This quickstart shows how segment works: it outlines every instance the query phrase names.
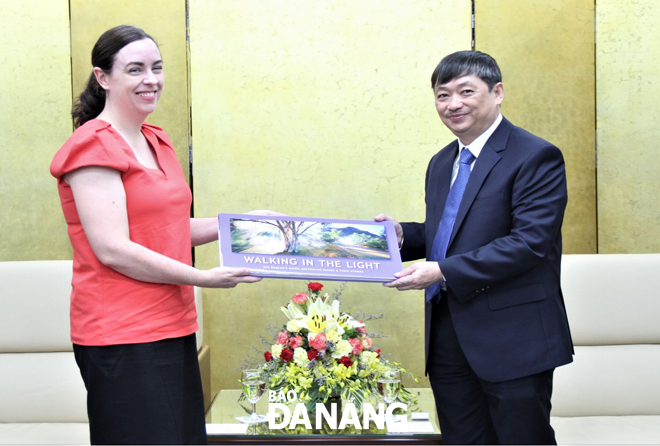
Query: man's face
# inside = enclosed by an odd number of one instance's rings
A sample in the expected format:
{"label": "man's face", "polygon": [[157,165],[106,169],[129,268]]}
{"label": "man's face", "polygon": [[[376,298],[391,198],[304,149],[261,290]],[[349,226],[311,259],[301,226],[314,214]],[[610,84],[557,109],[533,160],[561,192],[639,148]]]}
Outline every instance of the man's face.
{"label": "man's face", "polygon": [[468,145],[491,126],[499,114],[499,107],[503,100],[504,92],[502,83],[496,84],[490,92],[486,83],[475,75],[466,75],[458,77],[443,85],[438,85],[434,88],[436,109],[442,121],[463,144]]}

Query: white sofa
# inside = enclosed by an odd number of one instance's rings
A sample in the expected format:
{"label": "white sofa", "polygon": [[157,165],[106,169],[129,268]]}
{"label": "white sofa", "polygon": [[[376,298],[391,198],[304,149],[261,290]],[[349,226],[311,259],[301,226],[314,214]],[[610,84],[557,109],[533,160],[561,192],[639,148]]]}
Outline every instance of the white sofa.
{"label": "white sofa", "polygon": [[574,362],[555,370],[552,418],[558,444],[660,444],[660,294],[658,283],[660,276],[660,254],[600,254],[596,255],[565,255],[562,260],[562,286],[575,347]]}
{"label": "white sofa", "polygon": [[[86,408],[86,391],[74,358],[69,333],[69,304],[71,288],[72,261],[24,261],[20,262],[0,262],[0,276],[2,309],[0,313],[0,444],[90,444]],[[195,289],[199,317],[200,331],[196,333],[207,407],[211,400],[210,389],[210,353],[208,347],[203,344],[201,290]]]}
{"label": "white sofa", "polygon": [[[660,293],[655,282],[656,274],[660,277],[660,254],[626,254],[622,255],[564,255],[562,267],[562,285],[576,350],[575,362],[555,371],[552,420],[559,444],[660,444]],[[71,261],[32,261],[28,262],[0,262],[0,276],[2,307],[0,314],[0,444],[89,444],[89,439],[85,406],[85,390],[71,351],[68,316],[71,269]],[[207,408],[210,401],[210,368],[208,347],[201,347],[200,356]],[[197,339],[200,347],[203,337],[201,329]],[[198,305],[201,326],[201,305]]]}

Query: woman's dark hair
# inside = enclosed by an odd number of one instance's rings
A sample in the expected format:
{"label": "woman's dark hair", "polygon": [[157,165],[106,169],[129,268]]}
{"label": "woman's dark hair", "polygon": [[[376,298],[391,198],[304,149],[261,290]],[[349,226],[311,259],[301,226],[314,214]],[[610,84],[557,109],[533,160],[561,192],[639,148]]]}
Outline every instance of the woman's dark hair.
{"label": "woman's dark hair", "polygon": [[[93,48],[91,55],[92,66],[101,68],[106,73],[111,73],[116,54],[125,46],[135,41],[149,39],[155,42],[153,38],[140,28],[128,25],[120,25],[104,32],[99,38]],[[85,89],[74,104],[71,112],[74,122],[74,129],[97,117],[104,109],[106,97],[106,92],[98,83],[92,71]]]}
{"label": "woman's dark hair", "polygon": [[443,58],[434,71],[431,78],[432,88],[434,88],[438,85],[443,85],[458,77],[469,75],[475,75],[487,84],[490,92],[496,84],[502,81],[502,77],[500,69],[494,58],[487,54],[479,51],[458,51]]}

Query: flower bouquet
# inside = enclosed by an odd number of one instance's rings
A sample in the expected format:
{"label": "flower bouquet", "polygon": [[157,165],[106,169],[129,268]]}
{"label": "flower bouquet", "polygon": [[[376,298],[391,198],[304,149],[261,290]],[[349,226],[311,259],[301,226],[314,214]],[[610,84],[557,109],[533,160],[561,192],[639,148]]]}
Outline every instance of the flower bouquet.
{"label": "flower bouquet", "polygon": [[[412,375],[395,362],[383,358],[379,349],[375,349],[363,322],[346,313],[340,312],[340,299],[341,289],[331,297],[322,291],[323,285],[317,282],[308,283],[307,291],[294,294],[289,303],[281,309],[288,321],[277,334],[275,343],[264,355],[264,360],[259,365],[268,378],[270,390],[287,392],[294,390],[309,412],[314,413],[317,403],[324,403],[331,397],[341,397],[354,403],[360,411],[364,402],[376,402],[379,394],[377,382],[381,372],[395,366],[405,375]],[[397,400],[408,405],[416,403],[416,397],[402,387]]]}

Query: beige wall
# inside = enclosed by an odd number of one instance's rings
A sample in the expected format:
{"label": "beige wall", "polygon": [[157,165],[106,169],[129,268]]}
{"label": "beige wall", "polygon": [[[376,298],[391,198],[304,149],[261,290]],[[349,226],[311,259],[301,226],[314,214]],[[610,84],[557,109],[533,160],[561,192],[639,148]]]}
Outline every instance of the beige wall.
{"label": "beige wall", "polygon": [[489,53],[498,61],[503,73],[505,96],[502,112],[512,122],[553,143],[561,149],[565,157],[569,198],[563,229],[564,253],[597,253],[595,147],[595,86],[593,0],[489,0],[476,2],[476,49]]}
{"label": "beige wall", "polygon": [[658,75],[660,71],[660,33],[657,28],[660,21],[660,3],[655,0],[633,0],[629,1],[599,0],[596,19],[597,35],[596,68],[597,72],[598,214],[599,253],[651,253],[660,251],[660,161],[658,155],[658,134],[660,81]]}

